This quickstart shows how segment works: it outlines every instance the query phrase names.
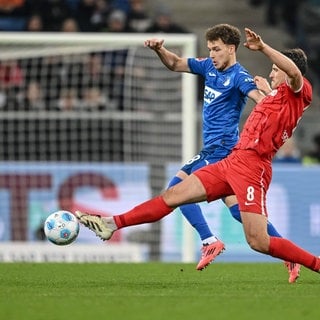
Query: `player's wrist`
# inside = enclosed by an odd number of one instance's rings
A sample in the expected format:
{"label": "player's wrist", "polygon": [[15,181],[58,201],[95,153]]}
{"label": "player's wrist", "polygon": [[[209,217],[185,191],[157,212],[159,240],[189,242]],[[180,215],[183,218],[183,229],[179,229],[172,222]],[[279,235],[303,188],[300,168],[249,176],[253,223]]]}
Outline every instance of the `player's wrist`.
{"label": "player's wrist", "polygon": [[165,50],[165,48],[161,45],[157,47],[156,46],[154,50],[157,52],[161,52]]}
{"label": "player's wrist", "polygon": [[270,46],[264,43],[261,43],[260,47],[259,48],[260,51],[265,53],[268,49],[269,47],[270,49]]}

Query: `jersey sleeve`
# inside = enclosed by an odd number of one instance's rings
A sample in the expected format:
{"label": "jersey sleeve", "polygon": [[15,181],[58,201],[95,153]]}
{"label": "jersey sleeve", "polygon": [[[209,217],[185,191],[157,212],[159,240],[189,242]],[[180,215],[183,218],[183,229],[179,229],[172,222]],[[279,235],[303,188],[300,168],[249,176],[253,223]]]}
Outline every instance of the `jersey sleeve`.
{"label": "jersey sleeve", "polygon": [[243,95],[247,96],[250,91],[257,89],[257,87],[252,76],[245,70],[241,70],[237,75],[237,80],[236,82],[238,87],[240,91]]}
{"label": "jersey sleeve", "polygon": [[201,75],[204,77],[205,77],[206,71],[208,68],[208,63],[212,63],[210,59],[206,58],[189,58],[188,60],[188,64],[189,68],[191,71],[191,73]]}

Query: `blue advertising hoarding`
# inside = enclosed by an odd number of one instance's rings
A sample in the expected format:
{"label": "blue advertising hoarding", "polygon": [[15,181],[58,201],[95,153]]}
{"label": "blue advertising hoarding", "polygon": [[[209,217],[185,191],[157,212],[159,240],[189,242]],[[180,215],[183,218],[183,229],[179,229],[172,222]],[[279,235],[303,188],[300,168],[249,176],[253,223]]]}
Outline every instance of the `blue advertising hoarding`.
{"label": "blue advertising hoarding", "polygon": [[[0,241],[25,241],[30,242],[39,240],[36,232],[50,213],[63,207],[72,211],[77,209],[104,215],[112,215],[121,213],[150,198],[151,194],[149,183],[149,168],[147,164],[141,163],[135,164],[113,163],[105,164],[83,163],[49,163],[12,162],[8,163],[0,163]],[[273,176],[267,199],[269,219],[282,235],[315,254],[320,254],[320,167],[304,167],[297,165],[274,165]],[[242,225],[233,219],[221,200],[210,203],[201,203],[202,208],[214,233],[226,244],[226,251],[218,257],[216,261],[276,261],[272,258],[253,251],[248,247],[243,234]],[[168,262],[182,260],[183,236],[183,217],[178,209],[161,221],[161,260]],[[138,226],[122,229],[115,233],[112,242],[118,243],[127,242],[130,234],[148,229],[150,225],[146,224]],[[100,241],[87,228],[82,228],[77,243],[96,243]],[[179,168],[179,164],[174,163],[167,166],[167,182],[174,175]],[[194,256],[198,258],[200,254],[201,243],[198,235],[194,232],[195,249]]]}
{"label": "blue advertising hoarding", "polygon": [[[107,216],[121,213],[150,197],[148,165],[142,163],[136,164],[126,164],[114,163],[110,164],[80,163],[12,162],[0,163],[0,241],[40,241],[38,231],[47,216],[56,210],[65,209],[73,212],[77,209],[83,211]],[[82,228],[77,242],[99,242],[94,234],[85,228]],[[116,233],[111,242],[118,242],[125,241],[127,230],[123,229]],[[134,228],[149,228],[147,225]]]}

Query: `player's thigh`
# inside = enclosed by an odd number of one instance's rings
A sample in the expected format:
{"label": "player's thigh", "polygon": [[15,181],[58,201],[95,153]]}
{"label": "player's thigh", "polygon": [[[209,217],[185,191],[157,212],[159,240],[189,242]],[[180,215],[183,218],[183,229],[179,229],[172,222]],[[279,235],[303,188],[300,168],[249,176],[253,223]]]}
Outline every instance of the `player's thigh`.
{"label": "player's thigh", "polygon": [[268,252],[269,244],[270,239],[267,233],[267,217],[263,215],[257,213],[247,212],[241,212],[241,218],[246,239],[249,244],[252,248],[261,252]]}
{"label": "player's thigh", "polygon": [[234,193],[230,185],[226,179],[226,174],[221,163],[215,163],[202,168],[193,173],[195,175],[199,178],[201,182],[204,187],[206,194],[206,200],[209,202],[226,197],[226,196],[233,195]]}
{"label": "player's thigh", "polygon": [[200,202],[206,200],[206,191],[202,183],[198,177],[192,174],[178,184],[165,191],[162,196],[168,206],[173,207],[177,207],[183,204],[190,203]]}
{"label": "player's thigh", "polygon": [[238,203],[237,197],[234,195],[230,195],[232,196],[228,196],[224,198],[223,197],[223,201],[228,208],[230,208]]}
{"label": "player's thigh", "polygon": [[244,230],[246,235],[253,237],[258,237],[261,235],[267,234],[267,218],[261,214],[249,212],[241,212],[241,216]]}
{"label": "player's thigh", "polygon": [[187,176],[188,178],[188,175],[185,171],[181,170],[180,170],[176,173],[176,177],[181,178],[179,179],[184,180]]}

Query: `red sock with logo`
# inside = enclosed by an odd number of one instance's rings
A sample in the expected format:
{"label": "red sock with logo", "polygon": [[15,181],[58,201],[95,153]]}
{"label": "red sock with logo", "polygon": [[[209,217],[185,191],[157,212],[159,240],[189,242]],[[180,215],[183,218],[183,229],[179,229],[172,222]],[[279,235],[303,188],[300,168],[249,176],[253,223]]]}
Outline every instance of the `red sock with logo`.
{"label": "red sock with logo", "polygon": [[149,223],[157,221],[161,219],[168,214],[174,210],[174,209],[168,206],[163,200],[162,196],[158,196],[139,205],[135,207],[124,214],[113,216],[115,223],[119,229],[124,227],[146,223]]}
{"label": "red sock with logo", "polygon": [[298,263],[314,271],[320,271],[320,258],[317,257],[299,247],[292,242],[284,238],[274,237],[270,237],[269,254],[274,257],[282,259],[282,260],[291,262]]}

